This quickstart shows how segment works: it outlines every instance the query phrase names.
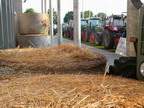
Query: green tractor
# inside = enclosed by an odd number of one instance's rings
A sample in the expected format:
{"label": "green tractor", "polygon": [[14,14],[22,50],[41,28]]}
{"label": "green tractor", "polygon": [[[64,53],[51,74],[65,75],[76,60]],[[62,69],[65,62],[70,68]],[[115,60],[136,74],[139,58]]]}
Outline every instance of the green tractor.
{"label": "green tractor", "polygon": [[97,45],[101,45],[102,43],[102,36],[103,26],[102,19],[98,17],[94,17],[87,20],[87,25],[83,28],[82,33],[82,40],[86,42],[89,41],[92,43],[95,43]]}

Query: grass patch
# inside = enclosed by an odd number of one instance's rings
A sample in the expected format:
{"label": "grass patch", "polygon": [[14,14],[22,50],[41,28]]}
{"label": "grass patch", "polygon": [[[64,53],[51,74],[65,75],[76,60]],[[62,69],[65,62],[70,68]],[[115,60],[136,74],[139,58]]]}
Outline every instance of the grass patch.
{"label": "grass patch", "polygon": [[[111,52],[115,52],[116,49],[105,49],[104,46],[97,46],[94,44],[90,42],[83,42],[82,40],[82,44],[85,44],[93,47],[96,48],[104,50]],[[69,38],[65,36],[62,37],[69,40],[74,40],[71,38]]]}
{"label": "grass patch", "polygon": [[105,49],[104,46],[97,46],[94,44],[90,42],[81,42],[84,44],[97,48],[111,52],[115,52],[115,49]]}

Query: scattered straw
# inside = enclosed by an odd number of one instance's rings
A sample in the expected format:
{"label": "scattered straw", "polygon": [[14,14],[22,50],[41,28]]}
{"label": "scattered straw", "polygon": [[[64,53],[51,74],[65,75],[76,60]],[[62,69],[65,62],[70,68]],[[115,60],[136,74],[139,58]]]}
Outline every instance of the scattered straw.
{"label": "scattered straw", "polygon": [[0,104],[1,108],[23,108],[27,107],[32,108],[83,108],[136,108],[143,108],[144,106],[144,82],[137,81],[124,78],[111,76],[106,76],[105,79],[104,89],[101,85],[101,81],[103,80],[103,75],[73,74],[53,75],[55,74],[49,75],[35,74],[29,75],[31,74],[24,74],[22,75],[13,77],[10,79],[1,80],[0,85]]}
{"label": "scattered straw", "polygon": [[[67,44],[65,45],[61,45],[57,47],[53,48],[38,48],[20,49],[4,50],[0,50],[0,65],[5,67],[0,67],[0,73],[3,72],[8,74],[0,77],[0,107],[3,108],[144,108],[144,82],[113,76],[107,76],[105,71],[105,75],[98,74],[94,74],[87,72],[90,74],[86,74],[82,71],[86,71],[95,67],[99,67],[102,63],[104,69],[106,60],[101,53],[95,52],[88,49],[82,49],[78,47],[71,44]],[[15,70],[11,69],[12,68],[21,70],[21,74],[17,74],[11,75],[9,72],[16,73]],[[50,74],[42,74],[46,69]],[[23,73],[24,69],[29,70],[29,73]],[[39,70],[39,73],[30,73],[35,70],[35,71]],[[74,71],[70,74],[68,74],[69,69]],[[62,72],[63,72],[63,70],[65,74],[57,74]],[[51,74],[54,70],[56,74]],[[98,72],[94,70],[96,73]]]}
{"label": "scattered straw", "polygon": [[61,45],[54,48],[34,48],[20,49],[2,50],[0,52],[0,64],[1,66],[5,66],[19,70],[23,70],[40,71],[42,70],[47,71],[67,71],[84,70],[88,70],[98,67],[96,66],[104,65],[106,64],[106,60],[104,56],[101,53],[90,50],[91,49],[80,48],[72,44],[63,44],[65,45]]}

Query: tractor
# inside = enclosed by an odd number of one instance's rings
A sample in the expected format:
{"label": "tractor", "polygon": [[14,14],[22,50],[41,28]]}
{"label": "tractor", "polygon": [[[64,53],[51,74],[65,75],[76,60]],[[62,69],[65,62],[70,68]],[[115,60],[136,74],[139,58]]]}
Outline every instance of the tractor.
{"label": "tractor", "polygon": [[103,28],[102,19],[98,17],[94,17],[87,20],[87,25],[83,28],[82,33],[82,40],[86,42],[89,41],[92,43],[95,43],[96,45],[100,45],[102,41],[102,34]]}
{"label": "tractor", "polygon": [[64,26],[63,31],[63,37],[64,35],[68,38],[73,38],[73,21],[71,20],[69,20],[67,24]]}
{"label": "tractor", "polygon": [[[129,42],[133,43],[134,47],[129,48],[132,49],[133,49],[134,53],[136,53],[136,54],[135,58],[134,56],[124,57],[120,57],[119,59],[115,59],[114,62],[114,66],[110,66],[109,71],[110,74],[121,75],[121,76],[130,77],[135,77],[140,80],[143,80],[144,82],[144,7],[143,3],[139,0],[131,0],[132,4],[138,9],[139,9],[139,15],[138,19],[135,19],[135,21],[138,20],[139,24],[138,23],[137,36],[131,37],[128,39],[126,39],[126,42],[131,41]],[[136,24],[135,22],[134,24]]]}
{"label": "tractor", "polygon": [[[86,27],[88,22],[88,20],[84,18],[82,18],[81,21],[81,38],[83,35],[83,31]],[[83,41],[83,38],[80,39]]]}
{"label": "tractor", "polygon": [[118,42],[120,38],[121,37],[125,35],[121,35],[126,31],[126,16],[120,15],[122,16],[118,15],[113,15],[111,16],[106,19],[103,33],[103,44],[105,49],[111,49],[115,47],[117,47]]}

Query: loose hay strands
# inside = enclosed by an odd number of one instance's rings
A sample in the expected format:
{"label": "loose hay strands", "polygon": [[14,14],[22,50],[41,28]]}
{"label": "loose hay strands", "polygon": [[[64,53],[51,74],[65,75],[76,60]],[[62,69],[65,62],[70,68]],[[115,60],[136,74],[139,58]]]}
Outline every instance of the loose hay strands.
{"label": "loose hay strands", "polygon": [[25,74],[15,78],[13,78],[9,80],[2,80],[0,83],[0,106],[3,108],[3,107],[10,108],[23,108],[27,107],[32,108],[83,108],[114,108],[112,107],[119,108],[143,108],[144,104],[144,83],[138,81],[117,77],[108,76],[104,79],[106,80],[105,85],[106,88],[101,87],[101,82],[103,78],[103,75],[90,75],[80,74],[82,75],[73,74],[53,75],[55,74],[50,75],[46,75],[34,74],[31,77],[29,74]]}
{"label": "loose hay strands", "polygon": [[0,65],[3,66],[11,67],[11,68],[23,70],[31,70],[38,71],[36,70],[55,71],[63,71],[84,70],[94,68],[100,65],[104,65],[106,64],[106,60],[102,54],[98,52],[93,51],[88,49],[83,48],[79,48],[79,47],[72,44],[65,44],[52,48],[32,48],[22,49],[4,50],[0,51]]}
{"label": "loose hay strands", "polygon": [[[80,74],[84,72],[80,69],[90,69],[101,64],[105,64],[106,60],[101,53],[96,52],[86,49],[82,49],[78,47],[71,44],[67,44],[65,45],[61,45],[57,47],[53,48],[35,48],[23,49],[1,50],[0,53],[0,65],[3,66],[13,67],[15,69],[19,69],[23,72],[24,69],[33,70],[39,70],[39,72],[44,72],[42,71],[48,70],[49,74],[46,75],[41,74],[37,73],[34,74],[30,73],[24,73],[13,76],[4,76],[0,77],[0,107],[3,108],[144,108],[144,82],[137,81],[123,78],[119,77],[110,76],[106,76],[106,71],[104,77],[100,74]],[[68,71],[64,71],[65,74],[56,74],[63,69],[77,70],[70,74],[66,74]],[[8,72],[10,74],[11,69],[0,69],[0,71]],[[50,74],[53,73],[52,66],[57,72],[54,74]]]}

